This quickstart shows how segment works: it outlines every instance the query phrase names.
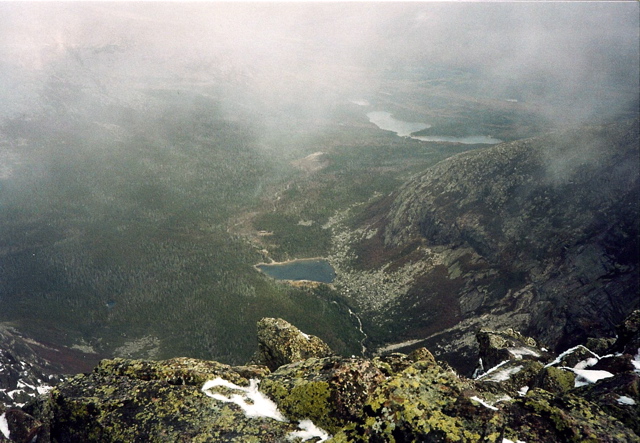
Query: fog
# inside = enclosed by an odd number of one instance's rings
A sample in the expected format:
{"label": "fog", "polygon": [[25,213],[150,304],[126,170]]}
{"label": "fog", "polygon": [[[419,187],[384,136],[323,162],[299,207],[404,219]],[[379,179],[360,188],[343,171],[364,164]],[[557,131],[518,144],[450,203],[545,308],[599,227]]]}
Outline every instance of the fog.
{"label": "fog", "polygon": [[549,118],[577,122],[591,117],[604,101],[611,116],[637,103],[638,57],[638,2],[604,3],[403,3],[150,3],[22,3],[1,3],[0,29],[3,115],[32,111],[41,106],[47,82],[58,75],[79,84],[85,95],[91,87],[108,96],[131,100],[136,88],[179,82],[217,85],[220,94],[244,101],[245,106],[281,110],[294,102],[296,111],[324,117],[338,99],[376,94],[389,73],[417,67],[442,67],[470,72],[476,77],[476,95],[530,101]]}
{"label": "fog", "polygon": [[[410,177],[454,154],[480,146],[420,140],[416,137],[451,140],[474,136],[508,141],[535,136],[582,123],[596,124],[638,117],[638,2],[585,3],[301,2],[265,3],[217,2],[0,2],[0,320],[48,343],[94,347],[105,356],[131,356],[128,345],[160,343],[160,348],[134,354],[142,358],[165,358],[186,355],[242,364],[254,353],[256,320],[266,316],[285,318],[313,335],[332,337],[331,348],[349,355],[362,350],[362,329],[336,288],[299,289],[273,284],[252,267],[257,263],[328,255],[334,238],[328,223],[345,210],[390,194]],[[598,161],[606,155],[597,143],[546,158],[554,185],[572,172],[574,159]],[[366,115],[375,111],[423,129],[410,138],[377,128]]]}

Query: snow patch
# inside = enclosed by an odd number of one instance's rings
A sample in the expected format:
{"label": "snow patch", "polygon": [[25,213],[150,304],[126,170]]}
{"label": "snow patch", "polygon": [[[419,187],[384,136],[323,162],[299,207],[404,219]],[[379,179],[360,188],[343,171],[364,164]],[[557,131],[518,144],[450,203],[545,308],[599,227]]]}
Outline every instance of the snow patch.
{"label": "snow patch", "polygon": [[578,362],[574,367],[574,369],[578,369],[581,370],[595,365],[599,360],[598,358],[592,357],[585,360]]}
{"label": "snow patch", "polygon": [[2,413],[0,416],[0,433],[2,433],[6,439],[10,439],[10,431],[8,425],[8,423],[6,417],[6,413]]}
{"label": "snow patch", "polygon": [[528,386],[524,386],[519,389],[521,390],[518,390],[518,395],[522,396],[526,396],[527,392],[528,392],[529,388]]}
{"label": "snow patch", "polygon": [[320,438],[319,443],[325,442],[327,440],[331,437],[327,432],[318,427],[310,420],[301,420],[299,424],[300,431],[293,431],[287,435],[287,440],[291,441],[297,438],[301,438],[303,442],[309,440],[313,438]]}
{"label": "snow patch", "polygon": [[493,381],[500,382],[508,380],[513,375],[519,372],[523,369],[523,366],[518,366],[503,370],[497,372],[487,379],[487,381]]}
{"label": "snow patch", "polygon": [[618,403],[624,405],[634,405],[636,404],[635,400],[627,396],[619,396],[619,398],[617,400]]}
{"label": "snow patch", "polygon": [[638,348],[638,351],[634,358],[631,362],[633,364],[634,368],[634,372],[639,373],[640,375],[640,348]]}
{"label": "snow patch", "polygon": [[600,357],[584,346],[580,345],[578,345],[574,347],[567,350],[562,353],[553,361],[544,366],[546,367],[544,368],[553,366],[560,363],[564,357],[580,349],[583,349],[587,351],[595,357],[595,358],[600,359]]}
{"label": "snow patch", "polygon": [[475,401],[488,408],[492,410],[498,410],[498,408],[494,406],[489,404],[483,400],[476,396],[473,396],[469,398]]}
{"label": "snow patch", "polygon": [[514,367],[497,371],[492,375],[483,381],[491,381],[500,382],[508,380],[511,376],[519,372],[523,369],[523,366],[516,366]]}
{"label": "snow patch", "polygon": [[584,386],[591,383],[595,383],[600,380],[606,378],[613,377],[613,374],[607,371],[599,370],[587,370],[583,369],[563,368],[573,371],[577,376],[575,382],[575,387],[579,387]]}
{"label": "snow patch", "polygon": [[[267,417],[283,422],[287,420],[278,409],[276,404],[271,400],[260,392],[258,390],[259,381],[251,378],[249,387],[241,387],[219,377],[217,379],[206,381],[201,390],[208,396],[220,401],[234,403],[241,407],[247,417]],[[221,386],[233,390],[242,392],[242,394],[234,394],[228,397],[221,394],[212,392],[211,389],[218,386]]]}
{"label": "snow patch", "polygon": [[516,440],[516,442],[513,441],[506,438],[503,438],[502,443],[525,443],[525,442],[520,440]]}
{"label": "snow patch", "polygon": [[477,378],[478,380],[483,378],[494,372],[500,368],[502,366],[510,362],[512,360],[506,360],[491,368],[486,372],[478,377]]}
{"label": "snow patch", "polygon": [[518,360],[522,359],[523,356],[528,355],[536,357],[540,357],[540,353],[530,349],[522,347],[517,347],[515,348],[507,348],[508,352],[512,355]]}
{"label": "snow patch", "polygon": [[53,389],[53,387],[48,385],[43,385],[45,384],[36,387],[36,388],[39,395],[47,394],[49,392]]}
{"label": "snow patch", "polygon": [[[256,418],[262,417],[271,418],[283,422],[288,422],[287,418],[280,412],[277,405],[270,399],[258,390],[259,380],[255,379],[249,380],[249,387],[242,387],[218,377],[218,378],[205,382],[201,389],[206,395],[217,400],[227,403],[231,402],[241,407],[247,417]],[[303,442],[313,438],[320,438],[319,443],[326,441],[331,437],[327,432],[315,425],[312,421],[307,419],[299,422],[300,431],[294,431],[288,434],[287,440],[292,440],[296,438],[301,438]],[[239,391],[243,394],[234,394],[227,396],[212,391],[211,389],[220,386],[230,390]]]}

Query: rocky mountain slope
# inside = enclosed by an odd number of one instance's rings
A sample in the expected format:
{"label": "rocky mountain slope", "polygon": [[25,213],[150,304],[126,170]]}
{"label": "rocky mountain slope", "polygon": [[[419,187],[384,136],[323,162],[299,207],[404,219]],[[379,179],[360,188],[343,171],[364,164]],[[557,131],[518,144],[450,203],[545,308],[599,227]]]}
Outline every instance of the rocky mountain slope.
{"label": "rocky mountain slope", "polygon": [[97,442],[148,441],[153,442],[300,442],[304,441],[361,442],[550,442],[635,442],[640,441],[638,422],[640,395],[640,310],[618,327],[618,340],[591,340],[600,355],[580,345],[556,356],[540,348],[537,341],[511,330],[499,332],[483,329],[477,332],[481,360],[493,368],[478,372],[474,380],[459,376],[445,363],[437,362],[425,347],[408,354],[393,353],[371,359],[335,356],[318,337],[308,335],[281,319],[262,319],[258,325],[259,352],[253,365],[237,366],[187,358],[158,361],[115,359],[102,361],[92,372],[71,377],[22,408],[0,408],[0,441],[66,442],[70,441]]}
{"label": "rocky mountain slope", "polygon": [[[590,336],[609,336],[617,323],[638,306],[638,284],[639,144],[638,119],[606,126],[583,127],[464,153],[448,158],[406,183],[399,191],[368,209],[360,223],[360,237],[351,241],[351,262],[337,263],[346,276],[337,282],[388,337],[420,343],[461,368],[470,371],[475,350],[474,332],[481,324],[497,328],[513,327],[538,338],[554,349],[570,347]],[[377,274],[381,275],[362,284],[353,276]],[[402,289],[390,287],[400,280]]]}

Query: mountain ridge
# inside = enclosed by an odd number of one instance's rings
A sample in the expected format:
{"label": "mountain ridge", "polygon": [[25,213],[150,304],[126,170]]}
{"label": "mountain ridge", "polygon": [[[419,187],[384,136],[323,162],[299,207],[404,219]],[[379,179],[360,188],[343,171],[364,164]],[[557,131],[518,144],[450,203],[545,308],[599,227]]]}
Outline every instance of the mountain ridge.
{"label": "mountain ridge", "polygon": [[[464,348],[460,340],[468,345],[478,318],[491,317],[495,327],[513,327],[540,338],[551,347],[570,347],[585,340],[588,335],[607,335],[638,304],[638,204],[640,193],[638,155],[638,119],[604,126],[588,126],[458,154],[446,159],[410,180],[398,191],[370,208],[367,217],[360,217],[360,228],[375,232],[350,244],[356,256],[352,270],[392,269],[420,263],[422,267],[414,273],[412,286],[386,301],[380,312],[368,312],[375,325],[392,330],[399,340],[425,338],[421,343],[439,355],[448,352],[446,343],[456,336],[456,348]],[[468,367],[472,360],[457,363]]]}

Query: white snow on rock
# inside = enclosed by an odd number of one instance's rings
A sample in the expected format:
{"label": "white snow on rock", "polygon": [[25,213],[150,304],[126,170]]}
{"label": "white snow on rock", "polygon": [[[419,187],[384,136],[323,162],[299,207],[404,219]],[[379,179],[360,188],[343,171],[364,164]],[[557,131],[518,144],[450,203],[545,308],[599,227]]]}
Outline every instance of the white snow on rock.
{"label": "white snow on rock", "polygon": [[483,400],[476,396],[473,396],[469,398],[479,403],[485,407],[492,410],[498,410],[498,408],[494,406],[489,404]]}
{"label": "white snow on rock", "polygon": [[[271,418],[283,422],[288,422],[287,418],[280,412],[277,405],[270,399],[258,390],[259,380],[255,379],[249,380],[249,386],[244,388],[219,377],[205,382],[201,389],[207,396],[226,403],[234,403],[242,409],[247,417],[256,418],[262,417]],[[300,430],[289,433],[287,439],[292,440],[296,438],[301,438],[303,442],[313,438],[320,438],[319,443],[326,441],[331,437],[327,432],[318,427],[310,420],[303,420],[299,422]],[[239,391],[242,394],[233,394],[228,396],[212,391],[219,386],[235,391]]]}
{"label": "white snow on rock", "polygon": [[6,417],[6,413],[2,413],[0,416],[0,432],[6,439],[10,439],[10,431],[8,427],[8,423]]}
{"label": "white snow on rock", "polygon": [[585,360],[578,362],[574,367],[574,369],[579,369],[579,370],[588,368],[589,367],[593,366],[600,360],[596,357],[592,357]]}
{"label": "white snow on rock", "polygon": [[599,370],[591,370],[568,368],[564,369],[569,369],[577,375],[574,386],[577,387],[583,386],[591,383],[595,383],[600,380],[606,378],[613,377],[613,374],[607,371]]}
{"label": "white snow on rock", "polygon": [[327,432],[318,427],[310,420],[301,420],[299,424],[300,431],[294,431],[288,434],[287,440],[291,441],[297,438],[301,438],[303,442],[309,440],[313,438],[320,438],[319,443],[325,442],[327,440],[331,437]]}
{"label": "white snow on rock", "polygon": [[511,376],[519,372],[523,369],[523,366],[516,366],[514,367],[508,368],[495,371],[488,377],[483,380],[488,381],[500,382],[508,380]]}
{"label": "white snow on rock", "polygon": [[583,349],[587,351],[595,357],[595,358],[600,359],[600,357],[587,348],[581,345],[579,345],[565,351],[558,356],[555,360],[544,366],[547,367],[553,366],[560,363],[564,357],[580,349]]}
{"label": "white snow on rock", "polygon": [[640,375],[640,348],[638,348],[638,351],[634,358],[631,362],[633,364],[634,368],[634,372],[639,373]]}
{"label": "white snow on rock", "polygon": [[513,348],[509,348],[506,350],[518,360],[522,359],[522,357],[527,355],[536,357],[540,357],[540,353],[537,352],[531,349],[530,349],[523,347],[517,347]]}
{"label": "white snow on rock", "polygon": [[478,377],[477,376],[477,380],[483,379],[483,378],[496,371],[501,367],[506,364],[510,362],[512,360],[506,360],[491,368],[486,372]]}
{"label": "white snow on rock", "polygon": [[619,396],[619,398],[617,400],[618,403],[624,405],[634,405],[636,404],[635,400],[627,396]]}
{"label": "white snow on rock", "polygon": [[[278,409],[276,404],[258,390],[259,381],[251,378],[249,387],[242,387],[218,377],[217,379],[206,381],[201,390],[208,396],[220,401],[234,403],[241,407],[247,417],[266,417],[274,419],[278,421],[287,421],[286,419]],[[233,390],[242,392],[242,394],[234,394],[228,397],[221,394],[212,392],[211,389],[218,386],[221,386]]]}
{"label": "white snow on rock", "polygon": [[53,388],[53,386],[49,386],[49,385],[44,384],[36,387],[36,389],[39,395],[46,394],[52,390]]}
{"label": "white snow on rock", "polygon": [[518,395],[522,396],[526,396],[527,393],[529,389],[529,386],[522,386],[518,392]]}
{"label": "white snow on rock", "polygon": [[516,442],[513,441],[506,438],[503,438],[502,443],[527,443],[525,442],[520,440],[516,440]]}

